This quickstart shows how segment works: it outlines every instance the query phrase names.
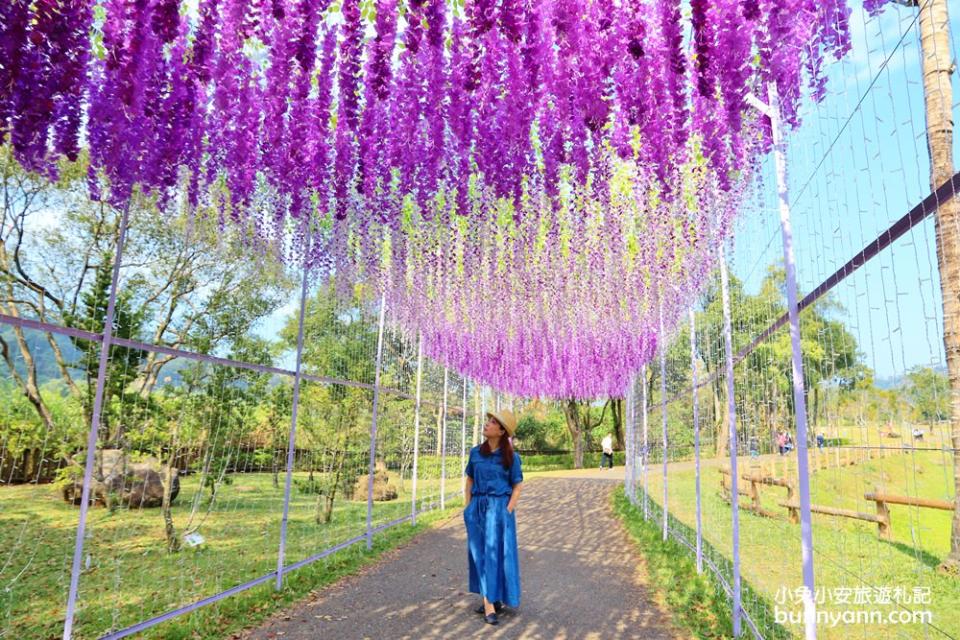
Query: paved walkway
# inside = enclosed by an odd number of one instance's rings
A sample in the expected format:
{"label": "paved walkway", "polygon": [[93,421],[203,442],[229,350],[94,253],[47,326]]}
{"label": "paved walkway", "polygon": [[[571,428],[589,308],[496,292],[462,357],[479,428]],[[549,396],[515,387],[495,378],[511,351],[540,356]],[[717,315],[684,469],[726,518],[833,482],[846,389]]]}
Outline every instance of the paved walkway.
{"label": "paved walkway", "polygon": [[640,638],[663,639],[687,637],[671,627],[670,618],[654,602],[634,546],[610,511],[609,494],[622,474],[611,473],[608,481],[593,479],[545,478],[527,479],[517,512],[521,570],[522,601],[519,609],[501,614],[498,627],[487,626],[473,611],[480,599],[467,591],[466,541],[462,518],[458,516],[435,529],[423,533],[407,546],[388,554],[381,562],[320,592],[316,599],[289,609],[243,637],[247,640],[303,640],[328,639],[463,638],[598,639]]}

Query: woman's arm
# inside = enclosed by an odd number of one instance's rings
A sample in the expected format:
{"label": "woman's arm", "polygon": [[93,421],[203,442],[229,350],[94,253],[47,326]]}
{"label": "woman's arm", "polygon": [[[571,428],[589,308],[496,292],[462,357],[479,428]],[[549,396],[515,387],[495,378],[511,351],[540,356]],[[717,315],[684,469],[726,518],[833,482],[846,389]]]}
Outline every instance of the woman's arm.
{"label": "woman's arm", "polygon": [[464,509],[469,505],[472,498],[472,493],[473,479],[469,476],[465,476],[465,484]]}
{"label": "woman's arm", "polygon": [[509,513],[513,513],[516,507],[516,504],[519,498],[520,490],[522,486],[522,482],[515,484],[512,488],[512,492],[510,500],[508,501],[507,510]]}

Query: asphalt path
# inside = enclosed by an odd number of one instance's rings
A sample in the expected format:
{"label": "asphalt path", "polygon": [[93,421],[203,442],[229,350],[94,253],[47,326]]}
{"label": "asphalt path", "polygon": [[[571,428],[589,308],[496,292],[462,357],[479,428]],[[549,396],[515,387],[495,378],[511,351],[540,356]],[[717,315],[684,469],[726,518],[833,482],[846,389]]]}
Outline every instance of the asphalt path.
{"label": "asphalt path", "polygon": [[522,593],[520,608],[502,613],[499,626],[488,626],[474,610],[481,600],[467,591],[466,537],[463,520],[460,515],[416,537],[412,542],[385,555],[380,562],[321,591],[312,598],[274,616],[266,624],[243,635],[244,640],[278,640],[434,638],[504,638],[557,639],[677,638],[688,637],[673,626],[669,615],[656,603],[640,556],[610,508],[610,493],[623,474],[608,469],[589,478],[528,478],[517,511]]}

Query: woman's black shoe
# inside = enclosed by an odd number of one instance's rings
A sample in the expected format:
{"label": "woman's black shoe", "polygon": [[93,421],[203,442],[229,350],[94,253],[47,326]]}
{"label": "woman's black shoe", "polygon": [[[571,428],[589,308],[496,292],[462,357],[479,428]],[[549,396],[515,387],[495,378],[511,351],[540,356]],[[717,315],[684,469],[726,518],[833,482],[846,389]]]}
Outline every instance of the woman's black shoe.
{"label": "woman's black shoe", "polygon": [[498,624],[498,617],[496,613],[492,613],[484,616],[484,620],[487,624],[496,625]]}
{"label": "woman's black shoe", "polygon": [[[501,613],[504,606],[502,602],[496,601],[494,604],[495,613]],[[478,614],[485,615],[485,608],[483,604],[482,604],[474,610]]]}

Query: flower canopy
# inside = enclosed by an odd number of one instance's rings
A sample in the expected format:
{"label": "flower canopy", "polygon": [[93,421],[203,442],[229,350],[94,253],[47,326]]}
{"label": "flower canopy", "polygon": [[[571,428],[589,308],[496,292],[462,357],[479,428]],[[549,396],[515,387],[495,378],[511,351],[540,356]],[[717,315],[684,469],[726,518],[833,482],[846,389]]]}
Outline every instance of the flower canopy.
{"label": "flower canopy", "polygon": [[476,379],[515,394],[578,397],[619,394],[656,349],[660,308],[668,329],[699,289],[730,226],[754,160],[770,146],[769,122],[746,107],[747,92],[776,84],[784,121],[794,126],[805,89],[817,100],[823,93],[822,62],[848,49],[847,8],[842,0],[690,0],[689,9],[679,0],[367,0],[332,6],[328,0],[200,0],[198,10],[179,0],[4,0],[0,5],[0,130],[25,168],[54,175],[58,159],[89,149],[91,195],[122,205],[136,188],[156,196],[161,207],[209,208],[256,240],[272,245],[286,260],[382,291],[396,321],[410,333],[422,332],[426,353]]}

